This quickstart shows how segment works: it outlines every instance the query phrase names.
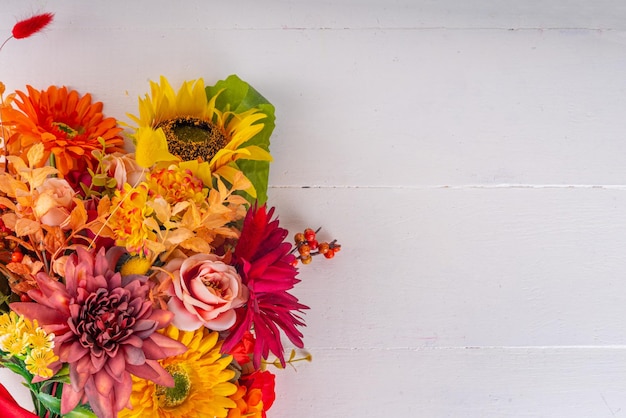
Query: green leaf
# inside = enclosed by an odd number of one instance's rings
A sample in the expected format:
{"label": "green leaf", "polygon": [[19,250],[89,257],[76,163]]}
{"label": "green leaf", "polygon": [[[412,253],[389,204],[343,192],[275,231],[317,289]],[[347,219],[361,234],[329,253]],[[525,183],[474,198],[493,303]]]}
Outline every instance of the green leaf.
{"label": "green leaf", "polygon": [[[209,99],[219,93],[216,103],[216,108],[222,111],[229,110],[240,113],[256,107],[267,116],[257,123],[264,123],[264,128],[256,135],[244,144],[247,145],[256,145],[269,152],[270,144],[270,137],[275,127],[275,109],[273,105],[251,86],[236,75],[231,75],[224,80],[219,81],[213,86],[206,87],[206,94]],[[256,190],[258,204],[263,204],[267,199],[267,192],[269,172],[269,161],[254,161],[242,159],[237,161],[236,165],[252,183]],[[252,199],[248,195],[248,200]]]}
{"label": "green leaf", "polygon": [[32,375],[30,373],[21,362],[17,363],[15,363],[10,361],[8,362],[4,362],[2,365],[13,372],[22,376],[26,381],[30,383],[32,379]]}
{"label": "green leaf", "polygon": [[85,407],[81,406],[78,406],[68,414],[63,415],[64,418],[97,418],[97,417],[92,411]]}
{"label": "green leaf", "polygon": [[[43,406],[47,410],[55,414],[60,415],[61,403],[60,399],[47,393],[37,392],[35,395],[37,399]],[[79,405],[71,411],[63,416],[65,418],[98,418],[87,406],[81,406]]]}
{"label": "green leaf", "polygon": [[35,395],[38,401],[49,411],[55,414],[60,414],[61,403],[60,399],[46,393],[36,392]]}

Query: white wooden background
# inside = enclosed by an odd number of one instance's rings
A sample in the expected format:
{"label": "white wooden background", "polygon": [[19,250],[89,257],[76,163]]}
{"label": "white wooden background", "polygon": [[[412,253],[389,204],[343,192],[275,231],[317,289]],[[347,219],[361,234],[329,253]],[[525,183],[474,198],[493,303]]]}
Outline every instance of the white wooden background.
{"label": "white wooden background", "polygon": [[[269,417],[626,417],[626,137],[626,3],[621,0],[527,0],[523,1],[405,0],[159,1],[3,0],[0,12],[0,39],[8,33],[17,19],[39,9],[56,13],[55,23],[45,34],[8,44],[0,54],[0,77],[9,90],[67,84],[104,102],[106,114],[123,119],[137,109],[137,97],[148,92],[148,81],[165,74],[174,84],[203,76],[208,84],[237,72],[277,106],[277,127],[273,137],[270,199],[289,229],[322,225],[322,238],[339,238],[345,248],[332,262],[317,260],[302,271],[298,297],[310,306],[304,340],[315,361],[278,373],[278,397]],[[6,372],[0,379],[18,390]]]}

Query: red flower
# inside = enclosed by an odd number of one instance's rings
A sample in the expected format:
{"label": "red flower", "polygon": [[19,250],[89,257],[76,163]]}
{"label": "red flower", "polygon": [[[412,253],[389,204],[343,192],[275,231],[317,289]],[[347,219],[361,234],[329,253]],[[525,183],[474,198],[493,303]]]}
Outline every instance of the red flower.
{"label": "red flower", "polygon": [[26,38],[31,36],[45,28],[49,24],[53,21],[54,14],[50,13],[44,13],[42,14],[34,15],[31,17],[20,21],[15,24],[12,30],[12,34],[14,38],[19,39]]}
{"label": "red flower", "polygon": [[303,347],[302,334],[297,327],[305,325],[299,313],[308,307],[300,303],[296,297],[287,292],[299,281],[296,277],[297,269],[291,264],[294,258],[290,251],[292,245],[284,241],[289,231],[279,227],[278,219],[272,220],[274,209],[268,210],[265,205],[259,208],[254,207],[249,210],[244,221],[241,234],[233,255],[233,263],[239,272],[243,284],[249,288],[249,298],[247,304],[240,309],[237,321],[226,338],[223,348],[224,352],[229,352],[243,337],[245,332],[253,328],[256,339],[252,361],[257,369],[262,358],[267,358],[270,352],[277,356],[283,365],[285,365],[280,333],[281,329],[293,344],[299,348]]}
{"label": "red flower", "polygon": [[263,417],[266,417],[266,412],[273,404],[275,400],[275,375],[266,370],[264,371],[256,371],[248,375],[241,376],[240,380],[240,384],[246,386],[248,393],[253,389],[258,389],[262,392],[263,412]]}
{"label": "red flower", "polygon": [[1,383],[0,385],[0,410],[3,411],[3,416],[15,418],[36,418],[38,416],[22,408],[15,400],[7,390]]}
{"label": "red flower", "polygon": [[255,340],[253,334],[248,331],[246,331],[239,342],[227,353],[232,355],[239,365],[243,366],[247,364],[251,361],[250,357],[254,350]]}

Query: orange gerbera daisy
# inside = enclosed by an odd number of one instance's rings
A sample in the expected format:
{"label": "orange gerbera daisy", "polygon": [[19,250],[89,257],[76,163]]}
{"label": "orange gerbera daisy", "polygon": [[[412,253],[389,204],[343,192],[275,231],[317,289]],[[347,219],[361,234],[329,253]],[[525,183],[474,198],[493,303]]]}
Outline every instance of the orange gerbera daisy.
{"label": "orange gerbera daisy", "polygon": [[[53,163],[63,176],[74,169],[84,171],[88,168],[93,169],[97,162],[90,151],[103,149],[107,153],[123,151],[124,139],[118,134],[123,130],[117,125],[117,120],[111,117],[105,118],[102,113],[103,104],[99,102],[92,103],[91,94],[80,95],[77,91],[62,87],[51,86],[46,90],[39,91],[27,85],[28,94],[18,91],[8,97],[4,106],[0,107],[0,116],[5,129],[6,151],[7,155],[15,155],[25,158],[29,149],[36,143],[44,143],[46,158],[42,160],[42,164],[46,163],[51,154],[54,159]],[[102,137],[103,145],[98,141]]]}

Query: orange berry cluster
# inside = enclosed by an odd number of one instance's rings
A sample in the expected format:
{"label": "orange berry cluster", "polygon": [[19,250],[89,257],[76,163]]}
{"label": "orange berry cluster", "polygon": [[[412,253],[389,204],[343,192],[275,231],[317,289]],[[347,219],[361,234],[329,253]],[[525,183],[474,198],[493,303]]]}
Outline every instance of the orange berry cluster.
{"label": "orange berry cluster", "polygon": [[329,259],[333,258],[336,253],[340,251],[341,247],[336,240],[329,242],[318,242],[316,235],[321,228],[315,230],[308,228],[302,232],[296,233],[294,237],[295,245],[295,250],[299,254],[296,258],[294,264],[297,264],[298,260],[305,264],[311,263],[312,257],[320,254]]}

